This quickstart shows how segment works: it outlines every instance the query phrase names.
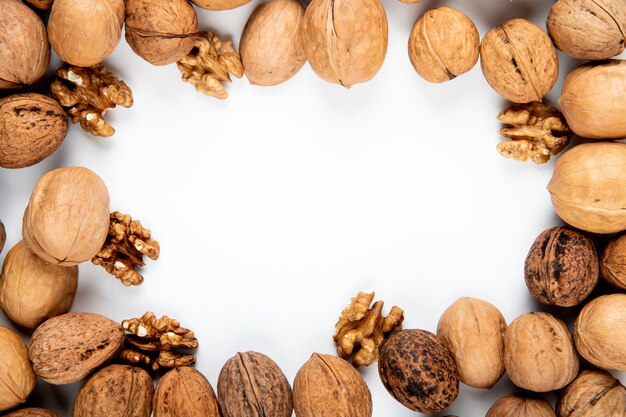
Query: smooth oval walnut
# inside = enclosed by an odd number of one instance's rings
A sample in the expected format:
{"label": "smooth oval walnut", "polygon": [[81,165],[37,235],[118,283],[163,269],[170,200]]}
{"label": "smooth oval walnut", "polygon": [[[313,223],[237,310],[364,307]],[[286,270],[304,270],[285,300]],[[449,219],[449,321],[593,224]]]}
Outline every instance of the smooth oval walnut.
{"label": "smooth oval walnut", "polygon": [[0,411],[8,410],[26,401],[36,384],[36,376],[28,356],[28,351],[26,345],[15,332],[1,325],[0,326]]}
{"label": "smooth oval walnut", "polygon": [[580,312],[575,322],[573,334],[576,347],[581,356],[594,365],[604,369],[626,371],[626,294],[620,293],[601,296],[587,303]]}
{"label": "smooth oval walnut", "polygon": [[574,70],[565,78],[561,95],[558,102],[569,126],[573,132],[580,136],[593,139],[617,139],[626,138],[626,90],[626,60],[611,60],[598,63],[590,63],[580,66]]}
{"label": "smooth oval walnut", "polygon": [[381,346],[378,364],[379,375],[387,391],[397,400],[406,407],[414,411],[426,414],[432,414],[438,412],[451,405],[458,395],[459,391],[459,382],[458,369],[449,350],[436,335],[424,330],[403,330],[394,334]]}
{"label": "smooth oval walnut", "polygon": [[473,22],[461,12],[453,8],[447,7],[441,7],[427,11],[415,22],[410,35],[408,46],[410,60],[414,68],[420,76],[430,82],[439,83],[451,80],[471,70],[478,61],[479,51],[479,34]]}
{"label": "smooth oval walnut", "polygon": [[39,377],[48,382],[56,385],[73,383],[82,380],[94,370],[107,362],[116,356],[124,341],[124,331],[119,324],[101,315],[90,313],[69,313],[49,319],[38,327],[32,335],[29,352],[34,371]]}
{"label": "smooth oval walnut", "polygon": [[14,411],[3,416],[6,417],[61,417],[59,414],[53,411],[41,408],[34,407],[30,407]]}
{"label": "smooth oval walnut", "polygon": [[504,333],[506,329],[506,322],[500,311],[494,305],[482,300],[463,296],[444,311],[438,323],[437,335],[443,343],[450,351],[458,368],[461,382],[473,387],[482,388],[492,388],[504,373]]}
{"label": "smooth oval walnut", "polygon": [[48,263],[70,266],[92,259],[102,247],[108,233],[110,215],[108,190],[101,178],[87,168],[79,167],[71,167],[53,170],[44,175],[37,183],[31,195],[28,206],[23,216],[22,232],[25,243],[31,251]]}
{"label": "smooth oval walnut", "polygon": [[58,102],[46,96],[36,93],[27,93],[8,96],[0,100],[0,167],[7,168],[21,168],[30,166],[37,163],[51,155],[62,143],[66,135],[68,127],[67,116],[63,109]]}
{"label": "smooth oval walnut", "polygon": [[289,383],[284,374],[275,362],[268,357],[258,352],[243,352],[236,355],[227,361],[220,372],[217,386],[218,396],[221,411],[224,417],[290,417],[293,411],[292,402],[292,392]]}
{"label": "smooth oval walnut", "polygon": [[306,9],[302,30],[303,43],[307,59],[318,76],[331,83],[337,83],[348,88],[355,84],[367,81],[374,77],[382,65],[386,54],[388,39],[388,28],[386,12],[379,0],[313,0]]}
{"label": "smooth oval walnut", "polygon": [[525,396],[518,394],[509,394],[496,401],[487,412],[486,417],[557,417],[550,403],[544,399]]}
{"label": "smooth oval walnut", "polygon": [[193,49],[196,35],[199,31],[197,16],[193,6],[186,0],[128,0],[126,4],[126,21],[125,34],[126,40],[134,52],[148,62],[155,65],[164,65],[176,62],[182,59]]}
{"label": "smooth oval walnut", "polygon": [[557,81],[559,67],[556,49],[548,35],[538,26],[524,19],[513,19],[489,31],[483,38],[480,48],[481,68],[486,79],[496,92],[508,100],[517,103],[528,103],[534,101],[540,101],[552,88]]}
{"label": "smooth oval walnut", "polygon": [[626,389],[620,382],[607,372],[596,370],[584,370],[579,375],[561,394],[556,409],[559,417],[622,417],[626,415]]}
{"label": "smooth oval walnut", "polygon": [[198,371],[193,368],[187,367],[178,367],[168,372],[158,381],[155,392],[153,405],[154,417],[177,417],[181,416],[190,417],[219,417],[220,415],[218,403],[212,387],[206,378]]}
{"label": "smooth oval walnut", "polygon": [[626,233],[612,239],[605,248],[603,252],[600,264],[601,276],[607,282],[622,289],[626,289]]}
{"label": "smooth oval walnut", "polygon": [[222,10],[228,10],[236,8],[244,5],[250,2],[252,0],[190,0],[197,6],[209,10],[219,11]]}
{"label": "smooth oval walnut", "polygon": [[72,65],[83,67],[89,67],[100,63],[111,54],[119,42],[121,35],[121,29],[124,22],[124,0],[55,0],[52,6],[48,23],[48,36],[52,47],[62,60]]}
{"label": "smooth oval walnut", "polygon": [[505,353],[504,360],[507,373],[512,382],[518,387],[537,392],[546,392],[562,388],[572,381],[578,375],[579,363],[570,332],[564,322],[547,313],[534,312],[521,315],[508,325],[505,335]]}
{"label": "smooth oval walnut", "polygon": [[80,388],[75,399],[72,410],[72,417],[109,417],[113,416],[128,417],[150,417],[152,409],[153,389],[153,381],[149,374],[143,369],[126,365],[110,365],[93,374]]}
{"label": "smooth oval walnut", "polygon": [[559,217],[569,224],[579,229],[595,233],[615,233],[626,229],[626,171],[624,167],[626,163],[626,144],[614,142],[597,142],[580,144],[568,150],[557,160],[551,180],[547,186],[555,210]]}
{"label": "smooth oval walnut", "polygon": [[601,60],[611,58],[622,53],[625,47],[626,37],[626,3],[622,0],[558,0],[552,7],[548,16],[547,23],[548,32],[558,48],[572,57],[583,60]]}
{"label": "smooth oval walnut", "polygon": [[41,20],[28,6],[17,0],[0,0],[0,6],[0,54],[0,89],[14,89],[33,84],[44,75],[50,61],[50,47],[46,33],[46,28]]}
{"label": "smooth oval walnut", "polygon": [[597,254],[593,242],[589,238],[580,232],[567,227],[554,227],[543,232],[536,238],[527,256],[525,263],[525,283],[532,294],[540,303],[565,307],[576,306],[589,296],[597,283],[599,275],[599,266]]}
{"label": "smooth oval walnut", "polygon": [[314,353],[306,363],[298,371],[293,382],[293,406],[297,417],[317,417],[321,416],[336,417],[348,416],[355,417],[372,417],[372,401],[370,392],[361,375],[346,361],[340,358],[325,354]]}
{"label": "smooth oval walnut", "polygon": [[296,0],[271,0],[258,6],[248,20],[243,32],[240,43],[240,53],[246,76],[251,84],[266,86],[276,85],[285,82],[298,72],[304,64],[306,60],[305,54],[300,33],[301,24],[304,17],[304,7]]}

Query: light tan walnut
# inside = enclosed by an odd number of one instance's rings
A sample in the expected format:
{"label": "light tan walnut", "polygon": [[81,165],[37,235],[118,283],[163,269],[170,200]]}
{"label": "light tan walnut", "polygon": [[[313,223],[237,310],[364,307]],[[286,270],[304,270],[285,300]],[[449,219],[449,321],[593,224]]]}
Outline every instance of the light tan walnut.
{"label": "light tan walnut", "polygon": [[222,84],[224,82],[232,82],[229,73],[238,78],[243,76],[244,71],[240,56],[233,46],[232,41],[221,41],[217,35],[211,32],[201,32],[197,37],[193,48],[189,54],[176,63],[182,75],[183,80],[192,84],[197,90],[203,94],[225,100],[228,96],[228,92]]}
{"label": "light tan walnut", "polygon": [[388,337],[394,332],[401,329],[404,317],[403,310],[394,306],[387,317],[382,316],[383,301],[377,301],[369,308],[375,296],[375,292],[364,292],[360,291],[356,297],[352,298],[350,304],[343,310],[339,319],[335,326],[336,331],[333,338],[337,346],[338,355],[345,360],[353,354],[352,362],[354,366],[370,365],[378,359],[379,348]]}
{"label": "light tan walnut", "polygon": [[497,150],[504,157],[522,161],[531,160],[537,164],[542,164],[548,162],[551,156],[555,156],[565,148],[569,142],[569,129],[563,115],[556,109],[541,102],[534,101],[530,103],[510,106],[501,112],[497,117],[499,121],[507,126],[499,130],[500,135],[513,139],[509,142],[503,142],[497,145]]}
{"label": "light tan walnut", "polygon": [[56,73],[57,77],[51,86],[51,94],[65,109],[73,123],[79,123],[84,130],[92,135],[106,137],[111,136],[116,132],[104,119],[104,112],[119,105],[126,107],[131,107],[133,103],[132,92],[125,82],[115,77],[103,65],[96,65],[89,68],[84,68],[73,66],[65,66],[58,69]]}
{"label": "light tan walnut", "polygon": [[556,417],[554,410],[549,402],[542,398],[538,398],[517,394],[509,394],[497,400],[487,412],[486,417]]}
{"label": "light tan walnut", "polygon": [[626,416],[626,388],[615,378],[607,372],[593,369],[582,371],[578,376],[561,394],[556,408],[559,417],[622,417]]}

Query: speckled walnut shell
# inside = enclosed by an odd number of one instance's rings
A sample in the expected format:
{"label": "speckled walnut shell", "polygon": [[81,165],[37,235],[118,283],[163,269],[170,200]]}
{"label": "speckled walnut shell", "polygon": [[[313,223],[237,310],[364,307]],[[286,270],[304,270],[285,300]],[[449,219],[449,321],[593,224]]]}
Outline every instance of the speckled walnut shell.
{"label": "speckled walnut shell", "polygon": [[521,315],[510,323],[505,334],[505,353],[504,360],[507,373],[512,382],[518,387],[537,392],[546,392],[562,388],[572,381],[578,375],[579,363],[570,332],[564,322],[547,313],[534,312]]}
{"label": "speckled walnut shell", "polygon": [[626,289],[626,233],[612,239],[605,248],[602,257],[600,264],[601,276],[607,282],[622,289]]}
{"label": "speckled walnut shell", "polygon": [[304,17],[304,7],[296,0],[271,0],[258,6],[250,17],[244,29],[240,43],[240,53],[246,76],[251,84],[266,86],[276,85],[285,82],[298,72],[306,60],[305,54],[300,33],[301,24]]}
{"label": "speckled walnut shell", "polygon": [[147,61],[155,65],[165,65],[179,61],[189,53],[194,47],[195,35],[199,32],[196,11],[187,0],[128,0],[126,4],[126,20],[125,37],[134,52]]}
{"label": "speckled walnut shell", "polygon": [[559,67],[556,49],[548,35],[538,26],[524,19],[513,19],[489,31],[483,38],[480,48],[481,67],[487,81],[504,98],[515,103],[528,103],[534,101],[540,101],[552,88],[557,81]]}
{"label": "speckled walnut shell", "polygon": [[296,417],[342,416],[361,417],[372,417],[372,401],[370,391],[359,373],[347,361],[331,355],[314,353],[308,361],[297,372],[293,385],[293,404]]}
{"label": "speckled walnut shell", "polygon": [[339,84],[348,88],[354,84],[367,81],[374,77],[382,65],[386,54],[388,39],[388,25],[385,10],[379,0],[313,0],[306,9],[302,30],[303,43],[307,59],[315,72],[326,81]]}
{"label": "speckled walnut shell", "polygon": [[44,75],[50,61],[50,46],[47,38],[45,26],[41,20],[28,6],[17,0],[0,0],[0,46],[0,90],[20,88],[34,83]]}
{"label": "speckled walnut shell", "polygon": [[554,227],[543,232],[536,238],[529,252],[525,262],[525,282],[532,295],[539,301],[544,304],[568,307],[577,305],[590,295],[598,280],[599,270],[598,258],[593,242],[581,232],[565,227]]}
{"label": "speckled walnut shell", "polygon": [[626,294],[620,293],[601,296],[587,303],[579,314],[575,322],[573,334],[576,347],[581,356],[594,365],[607,370],[618,370],[626,373]]}
{"label": "speckled walnut shell", "polygon": [[626,74],[626,60],[612,60],[599,63],[585,64],[577,68],[568,75],[563,82],[562,94],[558,102],[569,126],[573,132],[580,136],[595,139],[615,139],[626,138]]}
{"label": "speckled walnut shell", "polygon": [[144,417],[150,417],[152,409],[152,402],[154,389],[152,379],[148,373],[143,369],[126,365],[110,365],[93,374],[81,387],[75,399],[72,410],[72,417],[109,417],[113,416]]}
{"label": "speckled walnut shell", "polygon": [[222,10],[228,10],[232,9],[237,8],[250,2],[252,0],[190,0],[197,6],[209,10],[219,11]]}
{"label": "speckled walnut shell", "polygon": [[626,389],[620,382],[607,372],[596,370],[584,370],[579,375],[561,394],[556,408],[559,417],[624,417],[626,414]]}
{"label": "speckled walnut shell", "polygon": [[548,16],[547,23],[548,32],[558,48],[574,58],[585,60],[601,60],[610,58],[620,54],[624,51],[626,38],[626,2],[622,0],[558,0],[552,7]]}
{"label": "speckled walnut shell", "polygon": [[220,417],[219,406],[212,387],[206,378],[198,371],[193,368],[187,367],[178,367],[168,372],[158,381],[155,392],[153,407],[154,417]]}
{"label": "speckled walnut shell", "polygon": [[101,63],[105,58],[111,54],[119,42],[121,35],[121,29],[124,22],[124,0],[55,0],[52,6],[48,23],[48,35],[51,45],[62,60],[72,65],[87,67]]}
{"label": "speckled walnut shell", "polygon": [[414,68],[420,76],[430,82],[439,83],[451,80],[467,72],[474,67],[478,59],[479,53],[479,34],[471,19],[458,10],[448,7],[440,7],[425,12],[415,23],[411,32],[408,45],[409,57]]}
{"label": "speckled walnut shell", "polygon": [[236,355],[227,361],[220,372],[217,386],[218,396],[221,412],[224,417],[290,417],[293,411],[292,402],[292,393],[291,388],[284,374],[275,362],[268,357],[258,352],[243,352]]}
{"label": "speckled walnut shell", "polygon": [[12,412],[3,416],[6,417],[61,417],[59,414],[53,411],[41,408],[29,407]]}
{"label": "speckled walnut shell", "polygon": [[381,346],[378,367],[380,378],[388,392],[403,405],[411,410],[426,414],[436,413],[451,405],[458,395],[459,391],[459,382],[458,369],[450,352],[437,336],[425,330],[403,330],[394,334]]}
{"label": "speckled walnut shell", "polygon": [[7,168],[21,168],[30,166],[39,162],[53,153],[62,143],[66,135],[68,127],[66,114],[58,102],[46,96],[36,93],[29,93],[25,94],[16,94],[0,99],[0,167]]}
{"label": "speckled walnut shell", "polygon": [[26,401],[36,384],[36,376],[29,360],[27,347],[17,334],[4,326],[0,325],[0,411],[8,410]]}
{"label": "speckled walnut shell", "polygon": [[485,417],[557,417],[550,403],[544,399],[540,398],[534,398],[517,394],[509,394],[496,401],[488,411]]}
{"label": "speckled walnut shell", "polygon": [[597,142],[580,144],[568,150],[557,160],[552,178],[547,186],[556,213],[567,223],[579,229],[595,233],[615,233],[626,229],[626,171],[624,167],[626,163],[626,144],[614,142]]}
{"label": "speckled walnut shell", "polygon": [[48,382],[56,385],[73,383],[82,380],[94,370],[107,362],[116,356],[124,341],[124,331],[119,324],[101,315],[90,313],[69,313],[49,319],[36,329],[32,336],[30,344],[29,355],[32,362],[34,371],[39,377]]}

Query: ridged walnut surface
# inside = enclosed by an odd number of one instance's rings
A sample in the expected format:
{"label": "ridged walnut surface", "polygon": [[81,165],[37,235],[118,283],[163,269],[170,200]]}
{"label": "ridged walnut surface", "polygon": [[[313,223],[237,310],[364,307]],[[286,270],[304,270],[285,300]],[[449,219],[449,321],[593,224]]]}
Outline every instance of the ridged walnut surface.
{"label": "ridged walnut surface", "polygon": [[626,414],[626,389],[620,382],[607,372],[596,370],[584,370],[578,376],[561,394],[556,408],[559,417],[624,417]]}
{"label": "ridged walnut surface", "polygon": [[28,349],[20,337],[14,332],[6,327],[0,325],[0,411],[8,410],[20,404],[25,402],[35,386],[36,378],[30,361],[28,357]]}
{"label": "ridged walnut surface", "polygon": [[4,417],[61,417],[59,414],[53,411],[41,408],[31,407],[26,408],[11,412],[11,413],[4,415]]}
{"label": "ridged walnut surface", "polygon": [[488,411],[485,417],[557,417],[550,403],[544,399],[528,397],[518,394],[511,394],[503,397],[496,401]]}
{"label": "ridged walnut surface", "polygon": [[154,417],[220,417],[219,406],[212,387],[206,378],[198,371],[193,368],[187,367],[180,367],[172,370],[167,373],[161,378],[157,384],[154,399],[153,407]]}

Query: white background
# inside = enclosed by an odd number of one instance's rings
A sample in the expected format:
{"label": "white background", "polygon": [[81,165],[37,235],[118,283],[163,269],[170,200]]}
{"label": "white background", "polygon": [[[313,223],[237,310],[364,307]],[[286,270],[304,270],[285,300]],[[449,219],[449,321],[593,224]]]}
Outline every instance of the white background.
{"label": "white background", "polygon": [[[21,217],[31,191],[39,177],[52,168],[81,165],[91,168],[105,180],[111,196],[111,209],[131,214],[151,230],[162,246],[162,258],[143,269],[144,285],[128,289],[98,266],[81,264],[79,290],[72,310],[96,312],[118,321],[142,315],[147,309],[179,319],[184,326],[194,330],[200,342],[197,365],[215,387],[222,364],[238,351],[257,350],[276,360],[290,381],[312,352],[334,353],[331,336],[339,313],[359,290],[373,289],[389,308],[396,304],[405,310],[405,328],[423,328],[434,332],[441,312],[461,295],[483,298],[498,306],[509,322],[522,313],[541,308],[527,292],[523,278],[523,264],[529,247],[540,231],[558,224],[546,188],[554,163],[540,166],[503,159],[494,148],[500,140],[496,115],[507,104],[486,84],[478,64],[470,73],[445,84],[428,84],[415,73],[407,56],[407,41],[413,23],[426,9],[449,4],[465,12],[476,24],[481,35],[510,18],[525,17],[544,27],[550,2],[539,0],[473,0],[469,2],[430,1],[416,6],[385,0],[389,23],[389,47],[385,63],[375,79],[347,90],[320,80],[307,64],[294,78],[281,86],[266,88],[251,86],[244,77],[228,86],[231,95],[225,102],[201,95],[181,80],[176,66],[154,67],[133,54],[124,39],[104,64],[132,87],[136,105],[130,109],[117,108],[106,115],[118,132],[112,139],[93,138],[74,125],[61,148],[44,162],[24,170],[0,170],[0,217],[6,225],[9,240],[1,257],[21,238]],[[458,400],[441,415],[483,416],[494,400],[514,390],[506,376],[491,392],[462,386]],[[238,43],[244,25],[258,1],[227,13],[198,10],[202,30],[212,29]],[[361,371],[372,392],[375,417],[416,415],[389,396],[380,382],[375,365]],[[78,384],[56,388],[40,381],[31,400],[68,415]],[[561,53],[561,78],[546,100],[555,103],[563,76],[577,64]],[[0,324],[11,325],[2,314]]]}

